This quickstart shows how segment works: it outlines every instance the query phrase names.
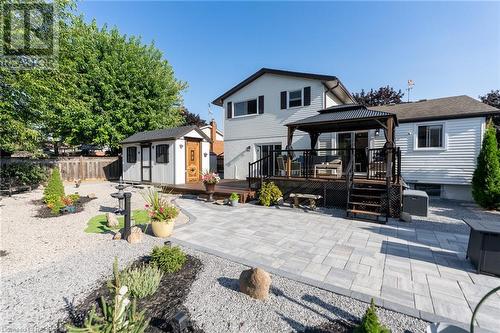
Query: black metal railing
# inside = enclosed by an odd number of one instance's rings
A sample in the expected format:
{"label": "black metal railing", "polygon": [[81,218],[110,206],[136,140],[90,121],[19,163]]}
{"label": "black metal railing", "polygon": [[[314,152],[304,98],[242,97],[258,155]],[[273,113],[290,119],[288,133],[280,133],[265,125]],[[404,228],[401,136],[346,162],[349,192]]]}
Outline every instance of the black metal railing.
{"label": "black metal railing", "polygon": [[[390,182],[399,182],[401,171],[401,153],[399,148],[380,148],[360,149],[348,148],[346,149],[329,149],[301,150],[297,149],[287,150],[272,150],[266,155],[254,162],[249,163],[249,168],[248,172],[249,182],[252,180],[260,180],[270,177],[339,179],[344,178],[348,167],[354,177],[376,180],[385,180],[390,175]],[[389,157],[391,161],[390,165],[392,173],[387,174]]]}

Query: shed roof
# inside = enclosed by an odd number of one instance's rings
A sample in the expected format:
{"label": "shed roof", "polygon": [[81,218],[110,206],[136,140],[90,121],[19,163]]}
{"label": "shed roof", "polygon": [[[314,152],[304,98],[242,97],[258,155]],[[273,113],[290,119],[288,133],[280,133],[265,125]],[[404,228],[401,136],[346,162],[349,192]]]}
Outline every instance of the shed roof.
{"label": "shed roof", "polygon": [[434,120],[443,119],[464,118],[482,116],[493,114],[499,114],[500,110],[492,106],[488,105],[466,95],[447,97],[408,103],[386,105],[370,107],[369,109],[396,114],[400,122],[410,122],[420,120]]}
{"label": "shed roof", "polygon": [[129,137],[125,139],[121,142],[122,144],[127,143],[145,142],[176,139],[180,138],[184,136],[190,132],[194,130],[195,131],[208,141],[211,142],[210,138],[202,131],[198,127],[194,125],[184,126],[171,128],[148,131],[140,132],[136,133]]}
{"label": "shed roof", "polygon": [[331,107],[318,111],[320,113],[285,125],[296,128],[303,131],[310,132],[326,132],[349,131],[381,127],[377,120],[387,119],[389,117],[394,117],[397,125],[397,118],[395,114],[386,112],[369,109],[362,105],[356,104],[348,104]]}

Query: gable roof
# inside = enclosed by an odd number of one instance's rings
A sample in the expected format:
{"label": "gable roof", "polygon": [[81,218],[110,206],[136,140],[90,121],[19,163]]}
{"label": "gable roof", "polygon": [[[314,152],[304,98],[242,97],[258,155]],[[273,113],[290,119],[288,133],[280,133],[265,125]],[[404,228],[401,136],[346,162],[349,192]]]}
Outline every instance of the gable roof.
{"label": "gable roof", "polygon": [[346,88],[342,84],[336,76],[318,74],[298,72],[266,68],[263,68],[258,71],[227,91],[223,94],[215,99],[212,103],[218,106],[222,106],[224,99],[235,93],[261,76],[265,74],[272,74],[286,76],[297,77],[309,79],[313,79],[322,81],[326,82],[331,81],[338,81],[339,84],[349,97],[353,98],[352,97]]}
{"label": "gable roof", "polygon": [[[211,129],[211,125],[209,124],[207,125],[201,126],[200,129],[201,130],[208,128]],[[221,131],[217,126],[216,131],[216,132],[222,136],[224,136],[223,131]]]}
{"label": "gable roof", "polygon": [[386,105],[370,107],[370,109],[396,114],[400,122],[408,122],[424,120],[437,120],[483,116],[499,113],[500,110],[496,108],[481,102],[475,99],[465,95],[447,97],[408,103]]}
{"label": "gable roof", "polygon": [[129,137],[125,139],[121,142],[122,144],[127,143],[149,142],[153,141],[166,140],[177,139],[182,137],[190,132],[194,130],[199,134],[205,139],[210,142],[211,142],[210,138],[202,131],[198,127],[194,125],[184,126],[171,128],[148,131],[140,132],[136,133]]}

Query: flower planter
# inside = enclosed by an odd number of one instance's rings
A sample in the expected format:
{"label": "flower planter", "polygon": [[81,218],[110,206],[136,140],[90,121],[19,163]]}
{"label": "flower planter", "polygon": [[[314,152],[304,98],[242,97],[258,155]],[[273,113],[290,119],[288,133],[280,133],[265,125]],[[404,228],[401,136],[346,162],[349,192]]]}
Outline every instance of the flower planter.
{"label": "flower planter", "polygon": [[235,207],[239,205],[238,204],[239,200],[231,200],[231,205]]}
{"label": "flower planter", "polygon": [[209,196],[207,201],[210,202],[214,202],[213,195],[215,191],[215,184],[212,184],[204,183],[206,191],[206,192],[208,195]]}
{"label": "flower planter", "polygon": [[154,219],[151,223],[153,234],[157,237],[164,238],[169,237],[172,235],[174,226],[174,222],[173,220],[167,221],[155,221]]}
{"label": "flower planter", "polygon": [[66,213],[71,214],[76,212],[76,206],[70,205],[71,206],[66,206],[61,209],[61,213]]}

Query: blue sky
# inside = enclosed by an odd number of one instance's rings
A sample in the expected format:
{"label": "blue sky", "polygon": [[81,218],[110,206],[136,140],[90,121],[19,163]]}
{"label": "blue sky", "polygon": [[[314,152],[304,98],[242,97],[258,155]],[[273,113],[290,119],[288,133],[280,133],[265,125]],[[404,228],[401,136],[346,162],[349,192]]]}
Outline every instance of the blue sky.
{"label": "blue sky", "polygon": [[[95,18],[99,25],[117,26],[123,34],[141,36],[144,42],[154,42],[174,68],[176,77],[188,83],[189,87],[184,96],[184,101],[189,110],[207,119],[208,103],[233,86],[262,67],[335,75],[353,92],[390,85],[398,89],[405,89],[407,80],[414,79],[415,86],[411,94],[412,100],[465,94],[475,98],[492,89],[500,89],[500,3],[430,2],[255,2],[250,3],[234,2],[113,2],[93,1],[79,4],[79,9],[88,20]],[[216,120],[222,127],[222,108],[212,106]]]}

